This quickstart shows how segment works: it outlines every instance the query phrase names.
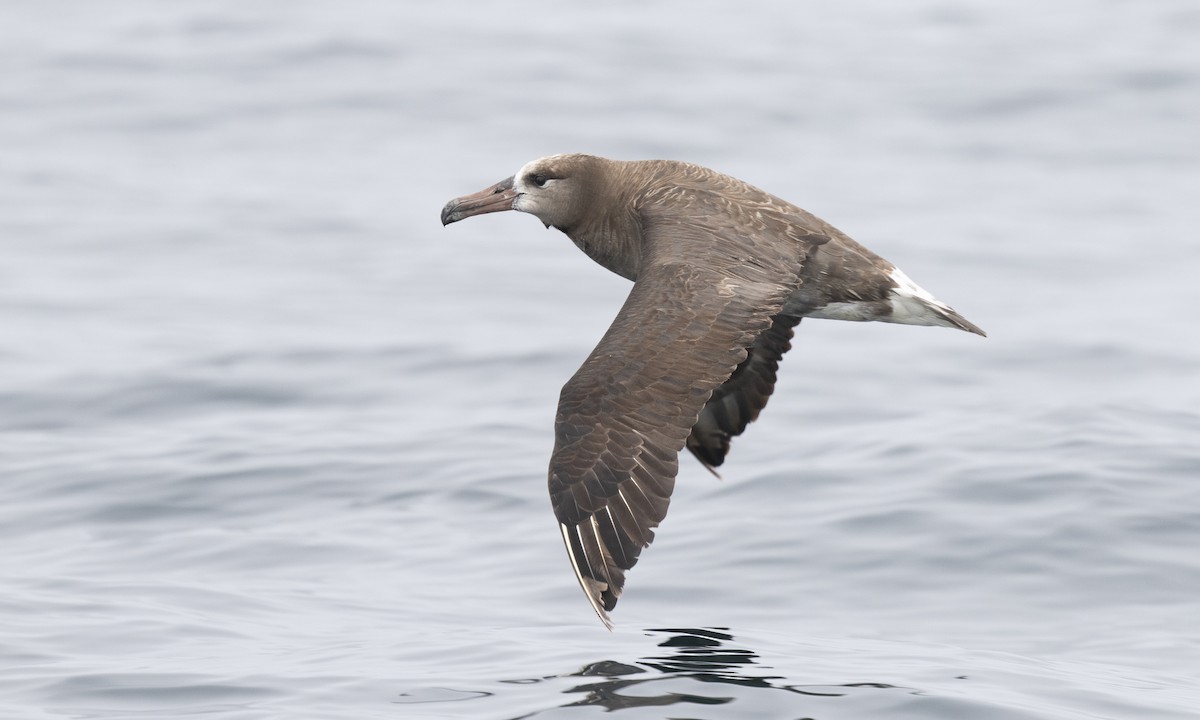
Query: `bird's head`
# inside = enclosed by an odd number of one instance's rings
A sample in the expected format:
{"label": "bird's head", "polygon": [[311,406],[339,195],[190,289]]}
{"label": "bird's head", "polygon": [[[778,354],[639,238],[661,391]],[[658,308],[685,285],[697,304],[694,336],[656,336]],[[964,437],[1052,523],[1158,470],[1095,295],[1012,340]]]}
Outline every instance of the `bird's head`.
{"label": "bird's head", "polygon": [[533,215],[548,227],[553,226],[565,232],[576,225],[585,214],[591,193],[589,185],[596,181],[597,175],[594,170],[603,160],[592,156],[572,154],[544,157],[527,163],[514,175],[479,192],[452,200],[442,209],[441,218],[444,226],[475,215],[508,210],[515,210]]}

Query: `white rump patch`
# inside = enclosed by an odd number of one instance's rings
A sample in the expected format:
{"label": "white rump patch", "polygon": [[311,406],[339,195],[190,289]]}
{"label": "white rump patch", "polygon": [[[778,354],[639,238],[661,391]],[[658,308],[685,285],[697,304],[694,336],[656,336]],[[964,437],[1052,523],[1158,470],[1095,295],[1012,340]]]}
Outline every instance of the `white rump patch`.
{"label": "white rump patch", "polygon": [[893,268],[889,276],[896,285],[888,298],[892,308],[892,315],[888,320],[895,323],[918,325],[933,325],[949,327],[958,327],[946,317],[952,310],[914,282],[899,268]]}
{"label": "white rump patch", "polygon": [[898,268],[893,268],[889,276],[897,286],[892,292],[898,295],[916,298],[927,301],[929,304],[941,305],[929,292],[920,287],[914,282],[902,271]]}

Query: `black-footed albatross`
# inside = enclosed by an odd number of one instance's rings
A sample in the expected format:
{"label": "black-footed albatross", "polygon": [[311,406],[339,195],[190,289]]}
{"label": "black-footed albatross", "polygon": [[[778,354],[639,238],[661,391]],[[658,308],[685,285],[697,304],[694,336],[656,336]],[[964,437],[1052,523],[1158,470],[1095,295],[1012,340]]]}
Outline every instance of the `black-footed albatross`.
{"label": "black-footed albatross", "polygon": [[772,393],[780,360],[789,347],[794,327],[803,317],[945,326],[983,335],[983,331],[910,280],[902,271],[812,214],[737,179],[699,166],[675,161],[616,161],[578,153],[534,159],[511,177],[477,193],[449,201],[440,214],[444,225],[472,216],[511,209],[528,213],[564,233],[591,259],[635,284],[604,338],[562,389],[555,424],[555,443],[549,467],[549,493],[574,572],[597,615],[611,629],[608,613],[616,604],[630,570],[667,512],[681,450],[686,447],[712,472],[723,463],[731,442],[763,409]]}

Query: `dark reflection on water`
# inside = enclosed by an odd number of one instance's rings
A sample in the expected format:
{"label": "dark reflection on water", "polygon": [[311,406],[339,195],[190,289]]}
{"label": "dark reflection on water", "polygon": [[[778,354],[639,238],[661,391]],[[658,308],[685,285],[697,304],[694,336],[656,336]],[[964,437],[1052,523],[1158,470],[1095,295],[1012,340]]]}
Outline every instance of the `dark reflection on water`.
{"label": "dark reflection on water", "polygon": [[[738,698],[737,692],[724,686],[734,686],[778,690],[807,696],[838,697],[849,694],[852,688],[865,687],[892,689],[892,685],[867,683],[839,686],[800,686],[783,684],[784,677],[763,672],[768,668],[759,664],[759,656],[752,650],[731,646],[734,638],[722,628],[663,628],[646,630],[649,634],[667,636],[658,646],[667,649],[667,654],[646,657],[632,664],[609,660],[592,663],[573,673],[561,677],[595,677],[603,680],[575,685],[563,691],[567,695],[584,695],[557,707],[599,706],[609,711],[680,704],[721,705],[732,703]],[[713,684],[712,692],[682,692],[655,688],[651,685],[680,679]],[[540,710],[512,719],[519,720],[536,716],[547,710]],[[637,687],[636,694],[629,692]]]}

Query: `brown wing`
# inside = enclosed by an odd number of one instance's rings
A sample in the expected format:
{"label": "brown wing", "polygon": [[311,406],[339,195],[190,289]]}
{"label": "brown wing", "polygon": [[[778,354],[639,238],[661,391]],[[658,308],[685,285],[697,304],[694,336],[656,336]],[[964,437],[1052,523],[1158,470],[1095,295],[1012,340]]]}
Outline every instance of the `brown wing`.
{"label": "brown wing", "polygon": [[731,438],[741,434],[750,422],[755,421],[773,392],[780,360],[790,348],[793,329],[801,318],[775,315],[770,328],[758,336],[745,359],[725,382],[716,389],[702,410],[685,446],[714,475],[729,451]]}
{"label": "brown wing", "polygon": [[556,421],[556,440],[549,471],[549,492],[574,572],[598,616],[611,627],[606,611],[613,609],[624,586],[625,575],[654,537],[653,530],[666,514],[677,471],[678,456],[709,397],[747,356],[747,349],[767,327],[797,283],[801,264],[813,247],[826,239],[757,215],[747,218],[735,208],[711,206],[717,200],[684,197],[685,218],[701,217],[702,223],[644,212],[643,264],[631,293],[605,336],[561,393]]}

